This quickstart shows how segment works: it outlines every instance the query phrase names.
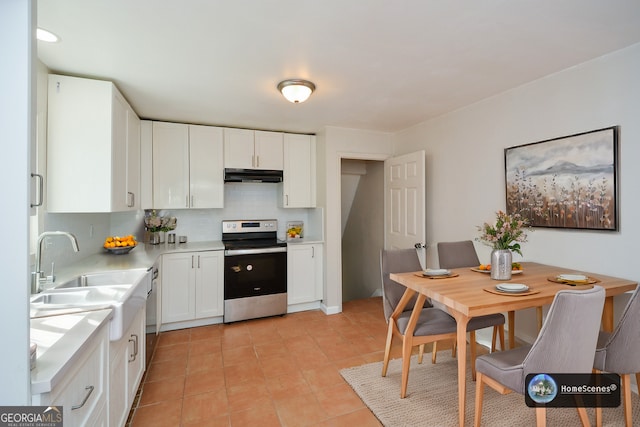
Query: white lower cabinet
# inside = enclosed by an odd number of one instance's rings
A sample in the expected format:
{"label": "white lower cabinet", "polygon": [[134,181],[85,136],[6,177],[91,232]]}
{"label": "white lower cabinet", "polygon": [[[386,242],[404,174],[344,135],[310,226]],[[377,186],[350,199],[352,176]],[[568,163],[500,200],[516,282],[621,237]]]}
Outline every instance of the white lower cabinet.
{"label": "white lower cabinet", "polygon": [[313,302],[322,300],[323,295],[323,245],[318,243],[310,243],[308,244],[290,244],[287,248],[287,266],[288,304],[290,305]]}
{"label": "white lower cabinet", "polygon": [[223,315],[224,306],[223,298],[224,251],[203,251],[166,254],[162,256],[162,267],[161,316],[163,324],[188,321],[209,318]]}
{"label": "white lower cabinet", "polygon": [[64,427],[106,425],[106,413],[108,382],[107,375],[109,343],[108,326],[103,326],[90,340],[77,364],[67,373],[62,381],[49,392],[33,396],[32,404],[42,406],[62,406]]}
{"label": "white lower cabinet", "polygon": [[109,425],[113,427],[125,425],[138,388],[145,370],[145,310],[143,306],[134,319],[131,325],[119,341],[110,343],[109,384]]}

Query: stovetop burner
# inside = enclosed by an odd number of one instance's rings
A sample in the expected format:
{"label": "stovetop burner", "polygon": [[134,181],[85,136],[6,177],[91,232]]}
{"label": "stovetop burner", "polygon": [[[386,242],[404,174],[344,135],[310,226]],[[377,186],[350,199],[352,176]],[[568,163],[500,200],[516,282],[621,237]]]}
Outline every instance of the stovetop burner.
{"label": "stovetop burner", "polygon": [[229,250],[242,249],[247,249],[277,247],[285,247],[288,245],[285,241],[277,239],[249,239],[245,240],[225,240],[223,241],[225,249]]}
{"label": "stovetop burner", "polygon": [[286,242],[282,240],[277,239],[277,220],[226,220],[222,222],[222,240],[226,250],[249,249],[254,249],[278,247],[286,247]]}

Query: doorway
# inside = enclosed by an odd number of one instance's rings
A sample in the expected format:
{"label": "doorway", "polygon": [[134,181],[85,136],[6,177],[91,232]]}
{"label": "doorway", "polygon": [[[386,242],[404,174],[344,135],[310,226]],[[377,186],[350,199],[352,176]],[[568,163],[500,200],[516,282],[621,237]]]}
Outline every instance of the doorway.
{"label": "doorway", "polygon": [[341,163],[341,213],[342,241],[342,302],[367,298],[381,294],[381,284],[379,258],[379,254],[384,245],[384,162],[375,160],[363,160],[342,158]]}

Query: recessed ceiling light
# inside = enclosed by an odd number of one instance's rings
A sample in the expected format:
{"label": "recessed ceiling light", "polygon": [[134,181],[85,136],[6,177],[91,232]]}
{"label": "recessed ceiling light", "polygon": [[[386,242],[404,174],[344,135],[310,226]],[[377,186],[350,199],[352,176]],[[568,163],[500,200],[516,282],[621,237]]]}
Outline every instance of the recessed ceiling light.
{"label": "recessed ceiling light", "polygon": [[36,37],[39,40],[45,42],[54,43],[59,41],[59,37],[56,35],[48,31],[41,28],[37,28]]}

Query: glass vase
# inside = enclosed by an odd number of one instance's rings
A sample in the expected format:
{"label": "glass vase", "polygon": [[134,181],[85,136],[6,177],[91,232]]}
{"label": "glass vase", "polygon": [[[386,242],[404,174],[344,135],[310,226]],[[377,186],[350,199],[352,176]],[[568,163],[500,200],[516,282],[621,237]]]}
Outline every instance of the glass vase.
{"label": "glass vase", "polygon": [[491,278],[495,280],[510,280],[512,275],[512,254],[510,250],[506,249],[494,249],[491,254]]}

